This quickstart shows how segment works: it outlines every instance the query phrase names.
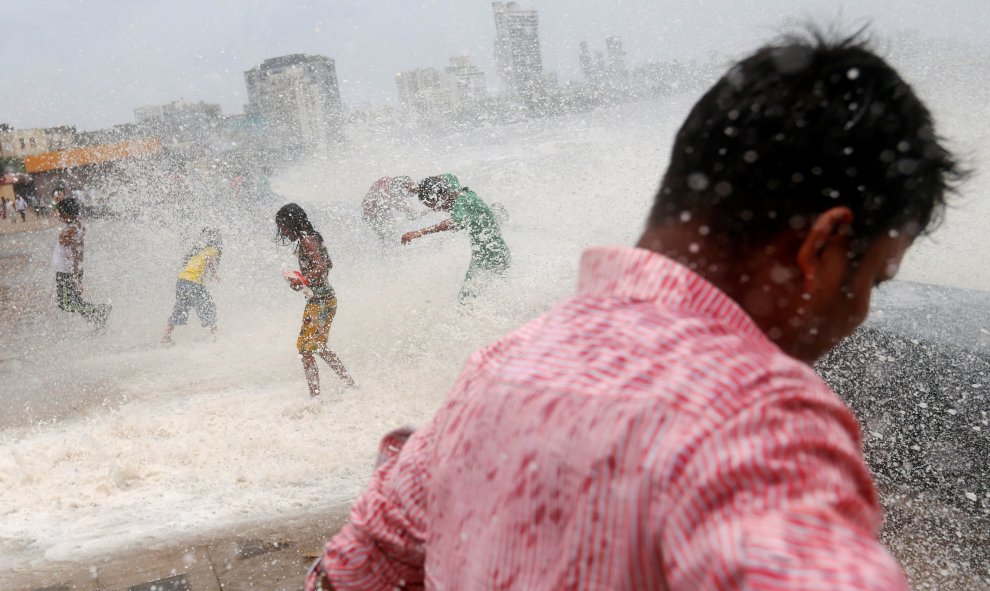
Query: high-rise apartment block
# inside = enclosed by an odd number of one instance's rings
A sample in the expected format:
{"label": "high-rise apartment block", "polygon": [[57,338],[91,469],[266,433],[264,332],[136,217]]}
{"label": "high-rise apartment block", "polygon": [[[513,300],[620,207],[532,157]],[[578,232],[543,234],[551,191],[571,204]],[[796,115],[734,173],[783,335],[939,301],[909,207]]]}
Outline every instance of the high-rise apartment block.
{"label": "high-rise apartment block", "polygon": [[450,58],[450,64],[445,68],[445,73],[453,79],[457,89],[457,96],[459,105],[473,107],[480,105],[487,97],[487,92],[484,71],[470,61],[469,57],[465,55]]}
{"label": "high-rise apartment block", "polygon": [[448,117],[454,112],[454,89],[447,78],[443,77],[435,68],[421,68],[403,72],[396,75],[396,84],[401,104],[405,108],[415,113],[419,118],[427,120],[436,120]]}
{"label": "high-rise apartment block", "polygon": [[508,95],[529,101],[543,92],[543,69],[538,32],[539,24],[537,10],[520,8],[515,2],[493,2],[496,34],[495,49],[496,63],[504,89]]}
{"label": "high-rise apartment block", "polygon": [[625,59],[625,52],[620,38],[615,36],[611,36],[606,39],[606,51],[608,58],[607,73],[613,77],[623,76],[626,70]]}
{"label": "high-rise apartment block", "polygon": [[589,45],[586,41],[582,41],[580,44],[579,60],[582,72],[587,81],[592,82],[598,78],[599,74],[592,54]]}
{"label": "high-rise apartment block", "polygon": [[593,55],[591,48],[588,43],[584,41],[580,42],[579,61],[586,81],[594,87],[610,86],[614,88],[623,84],[627,77],[625,58],[626,56],[621,39],[616,36],[611,36],[605,39],[606,52],[595,51]]}
{"label": "high-rise apartment block", "polygon": [[202,101],[195,103],[177,100],[162,106],[147,106],[139,107],[134,110],[135,119],[140,129],[161,140],[165,145],[180,145],[193,142],[200,142],[209,136],[218,132],[222,120],[221,107],[217,104],[209,104]]}
{"label": "high-rise apartment block", "polygon": [[401,104],[405,108],[415,113],[421,120],[436,121],[455,118],[468,112],[472,112],[481,106],[486,97],[486,89],[483,71],[471,62],[467,56],[452,57],[449,64],[442,73],[433,68],[424,68],[402,72],[396,75],[396,84]]}
{"label": "high-rise apartment block", "polygon": [[323,151],[341,140],[342,109],[334,61],[324,56],[295,54],[267,59],[259,66],[244,73],[249,102],[245,109],[247,115],[261,115],[267,122],[272,147],[279,149],[300,149]]}

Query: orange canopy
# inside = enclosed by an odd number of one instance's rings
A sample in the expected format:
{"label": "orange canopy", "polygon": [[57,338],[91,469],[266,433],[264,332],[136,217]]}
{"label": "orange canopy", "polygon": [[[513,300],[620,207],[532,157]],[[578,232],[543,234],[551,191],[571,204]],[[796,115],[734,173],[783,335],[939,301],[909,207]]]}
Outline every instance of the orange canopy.
{"label": "orange canopy", "polygon": [[27,172],[34,173],[117,160],[156,153],[161,150],[160,140],[155,139],[125,141],[116,143],[60,151],[50,152],[24,158],[24,165]]}

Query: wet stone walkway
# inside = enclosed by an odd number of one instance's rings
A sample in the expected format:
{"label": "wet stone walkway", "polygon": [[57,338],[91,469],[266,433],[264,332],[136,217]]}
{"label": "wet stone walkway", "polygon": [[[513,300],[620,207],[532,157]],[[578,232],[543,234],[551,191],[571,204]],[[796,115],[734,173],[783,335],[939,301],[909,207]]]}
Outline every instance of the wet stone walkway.
{"label": "wet stone walkway", "polygon": [[324,542],[343,526],[346,511],[340,511],[303,525],[296,524],[245,529],[226,533],[217,540],[195,544],[176,544],[168,548],[121,553],[116,556],[93,560],[91,564],[50,563],[44,570],[35,569],[30,573],[16,574],[1,585],[4,590],[19,591],[239,591],[243,590],[298,591],[303,589],[305,573],[322,548]]}

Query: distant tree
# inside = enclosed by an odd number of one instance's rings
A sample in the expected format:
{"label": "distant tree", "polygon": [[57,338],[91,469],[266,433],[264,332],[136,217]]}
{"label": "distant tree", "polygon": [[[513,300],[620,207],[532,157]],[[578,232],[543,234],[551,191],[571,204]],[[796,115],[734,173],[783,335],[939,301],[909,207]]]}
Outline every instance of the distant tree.
{"label": "distant tree", "polygon": [[25,172],[24,163],[22,159],[14,157],[7,157],[5,158],[0,158],[0,172],[5,172],[20,173]]}
{"label": "distant tree", "polygon": [[5,123],[0,123],[0,133],[8,133],[13,131],[14,129],[12,125]]}

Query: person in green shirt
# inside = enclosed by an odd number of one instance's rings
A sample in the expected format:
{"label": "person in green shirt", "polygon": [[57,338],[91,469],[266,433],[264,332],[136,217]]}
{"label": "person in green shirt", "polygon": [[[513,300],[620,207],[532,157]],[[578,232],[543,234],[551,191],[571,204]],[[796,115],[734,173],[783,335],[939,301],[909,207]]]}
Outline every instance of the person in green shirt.
{"label": "person in green shirt", "polygon": [[509,249],[502,237],[497,216],[481,198],[467,187],[461,187],[457,177],[450,173],[423,179],[418,186],[418,196],[425,206],[436,211],[450,212],[452,217],[432,226],[404,233],[401,242],[406,245],[413,240],[428,234],[452,230],[468,230],[472,251],[471,261],[460,294],[461,301],[476,296],[478,283],[493,275],[503,275],[510,265],[511,259]]}

